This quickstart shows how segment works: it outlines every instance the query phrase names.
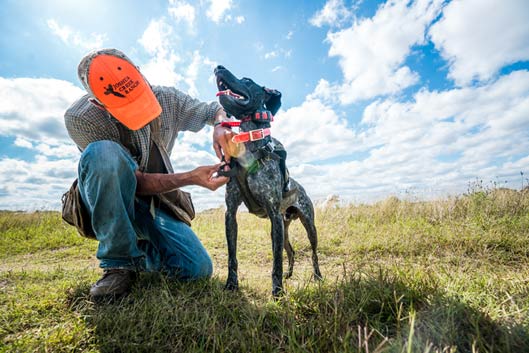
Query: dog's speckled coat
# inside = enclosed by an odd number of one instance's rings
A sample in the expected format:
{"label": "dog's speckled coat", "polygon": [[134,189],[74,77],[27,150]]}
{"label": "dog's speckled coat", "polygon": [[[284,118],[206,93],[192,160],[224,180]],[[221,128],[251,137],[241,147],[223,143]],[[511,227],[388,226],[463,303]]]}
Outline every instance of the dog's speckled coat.
{"label": "dog's speckled coat", "polygon": [[[314,222],[314,208],[310,199],[301,185],[290,177],[290,189],[298,192],[283,200],[283,178],[278,159],[268,155],[256,161],[252,154],[272,141],[280,145],[277,140],[268,137],[261,140],[245,143],[245,151],[243,155],[237,157],[237,177],[232,177],[227,185],[225,198],[227,209],[225,217],[225,224],[229,258],[228,269],[227,289],[234,290],[238,288],[238,278],[237,274],[238,266],[236,254],[237,246],[237,224],[236,215],[238,207],[244,202],[248,207],[251,213],[269,218],[271,222],[271,232],[273,255],[272,286],[272,292],[274,296],[279,296],[283,289],[282,280],[283,272],[282,249],[286,249],[289,265],[285,278],[292,276],[294,261],[294,251],[288,239],[288,228],[292,220],[299,218],[307,232],[311,246],[314,275],[316,279],[321,279],[321,274],[319,269],[317,251],[317,232]],[[219,91],[230,90],[237,95],[221,95],[219,100],[226,112],[240,120],[260,110],[270,110],[275,114],[280,105],[280,92],[268,90],[249,79],[244,78],[240,80],[223,67],[219,65],[215,70]],[[252,120],[241,122],[240,132],[270,127],[269,123],[258,122]],[[257,168],[247,174],[243,168],[253,164],[258,163]],[[253,197],[252,202],[246,197]],[[240,178],[245,175],[245,179]]]}

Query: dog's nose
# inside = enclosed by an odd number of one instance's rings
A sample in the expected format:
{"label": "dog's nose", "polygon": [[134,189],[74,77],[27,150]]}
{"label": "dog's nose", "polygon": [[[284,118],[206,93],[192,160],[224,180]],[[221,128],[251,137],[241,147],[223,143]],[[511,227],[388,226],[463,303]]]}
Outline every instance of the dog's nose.
{"label": "dog's nose", "polygon": [[218,65],[214,70],[214,74],[217,74],[218,70],[224,70],[225,68],[224,66],[220,65]]}

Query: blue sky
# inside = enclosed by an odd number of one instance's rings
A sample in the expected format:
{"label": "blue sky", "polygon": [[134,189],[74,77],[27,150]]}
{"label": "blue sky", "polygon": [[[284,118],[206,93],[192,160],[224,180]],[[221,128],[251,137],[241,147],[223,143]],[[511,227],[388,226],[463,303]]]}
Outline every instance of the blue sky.
{"label": "blue sky", "polygon": [[[216,99],[212,70],[217,63],[283,93],[283,105],[275,120],[272,133],[287,146],[291,175],[303,183],[314,200],[321,201],[334,194],[347,202],[372,202],[392,196],[426,199],[462,193],[475,179],[519,189],[522,184],[521,172],[529,174],[529,2],[522,0],[464,0],[364,1],[360,0],[294,1],[181,0],[135,1],[0,0],[0,209],[58,209],[60,197],[75,176],[79,152],[69,139],[63,123],[64,109],[83,93],[76,75],[77,63],[89,49],[112,46],[127,53],[152,83],[173,86],[207,102]],[[209,127],[196,134],[182,132],[171,156],[176,170],[182,171],[216,162],[211,146],[211,131]],[[191,187],[198,210],[223,204],[223,189],[213,192]]]}

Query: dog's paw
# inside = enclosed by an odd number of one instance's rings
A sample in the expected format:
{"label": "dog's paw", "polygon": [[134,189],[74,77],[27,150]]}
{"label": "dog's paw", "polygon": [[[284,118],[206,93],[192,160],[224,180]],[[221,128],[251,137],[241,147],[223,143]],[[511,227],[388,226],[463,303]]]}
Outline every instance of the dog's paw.
{"label": "dog's paw", "polygon": [[226,290],[232,291],[236,291],[240,288],[238,288],[238,284],[233,282],[227,282],[224,288]]}
{"label": "dog's paw", "polygon": [[284,296],[285,294],[285,292],[283,288],[277,287],[272,290],[272,294],[274,298],[276,300]]}

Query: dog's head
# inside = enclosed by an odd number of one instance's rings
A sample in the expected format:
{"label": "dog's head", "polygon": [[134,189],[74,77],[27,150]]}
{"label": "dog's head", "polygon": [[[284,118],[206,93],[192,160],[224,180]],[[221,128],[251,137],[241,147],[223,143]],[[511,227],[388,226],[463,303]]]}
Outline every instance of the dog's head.
{"label": "dog's head", "polygon": [[215,76],[218,89],[219,102],[227,113],[239,119],[241,119],[260,110],[268,110],[275,116],[281,105],[281,93],[276,90],[266,88],[255,83],[252,79],[246,78],[239,79],[232,74],[229,70],[222,66],[217,66],[214,71]]}

